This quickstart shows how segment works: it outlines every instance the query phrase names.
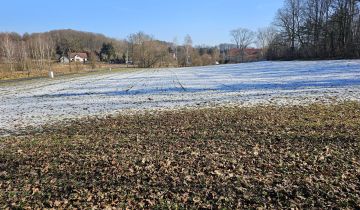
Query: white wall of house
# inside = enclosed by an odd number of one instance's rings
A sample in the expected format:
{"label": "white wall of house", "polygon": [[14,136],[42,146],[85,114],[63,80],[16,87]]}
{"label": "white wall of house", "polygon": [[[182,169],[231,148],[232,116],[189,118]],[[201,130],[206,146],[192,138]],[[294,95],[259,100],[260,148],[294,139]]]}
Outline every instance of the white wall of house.
{"label": "white wall of house", "polygon": [[75,55],[74,58],[71,58],[71,61],[80,62],[86,62],[87,60],[87,58],[83,58],[77,55]]}

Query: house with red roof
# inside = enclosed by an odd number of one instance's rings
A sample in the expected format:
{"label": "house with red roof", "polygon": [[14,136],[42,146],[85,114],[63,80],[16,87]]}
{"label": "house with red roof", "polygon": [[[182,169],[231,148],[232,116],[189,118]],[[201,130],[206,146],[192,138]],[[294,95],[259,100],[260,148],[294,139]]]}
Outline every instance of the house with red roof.
{"label": "house with red roof", "polygon": [[88,61],[88,57],[87,53],[70,53],[70,61],[73,62],[82,62],[84,63]]}

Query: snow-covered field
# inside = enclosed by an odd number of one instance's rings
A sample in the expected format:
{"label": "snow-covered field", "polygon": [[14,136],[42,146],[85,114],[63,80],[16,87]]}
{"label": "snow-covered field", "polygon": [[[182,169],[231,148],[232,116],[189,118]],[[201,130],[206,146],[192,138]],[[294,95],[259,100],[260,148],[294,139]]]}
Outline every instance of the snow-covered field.
{"label": "snow-covered field", "polygon": [[135,110],[142,110],[196,106],[210,106],[222,104],[231,105],[278,104],[305,104],[317,101],[331,102],[329,101],[355,100],[360,101],[360,60],[339,61],[279,62],[263,62],[232,65],[171,69],[148,69],[125,72],[113,72],[69,78],[69,77],[54,79],[40,79],[20,82],[0,84],[0,134],[7,134],[21,129],[27,126],[37,126],[65,119],[96,115],[112,114],[118,112],[131,112]]}

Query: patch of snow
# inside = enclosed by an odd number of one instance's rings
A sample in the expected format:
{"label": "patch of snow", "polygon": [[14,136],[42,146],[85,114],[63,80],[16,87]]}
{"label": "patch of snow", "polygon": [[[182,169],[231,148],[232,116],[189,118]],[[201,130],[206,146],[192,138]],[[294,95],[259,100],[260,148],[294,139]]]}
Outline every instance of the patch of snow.
{"label": "patch of snow", "polygon": [[171,109],[194,106],[236,105],[249,106],[259,104],[275,104],[279,105],[302,104],[307,104],[318,101],[328,102],[333,101],[353,100],[360,101],[360,60],[340,60],[336,61],[304,61],[282,62],[265,62],[185,68],[151,69],[129,72],[109,72],[105,74],[91,75],[73,78],[38,79],[27,82],[20,82],[0,86],[0,134],[7,134],[24,128],[28,126],[37,126],[61,120],[97,115],[101,116],[118,112],[131,112],[135,110],[148,110]]}

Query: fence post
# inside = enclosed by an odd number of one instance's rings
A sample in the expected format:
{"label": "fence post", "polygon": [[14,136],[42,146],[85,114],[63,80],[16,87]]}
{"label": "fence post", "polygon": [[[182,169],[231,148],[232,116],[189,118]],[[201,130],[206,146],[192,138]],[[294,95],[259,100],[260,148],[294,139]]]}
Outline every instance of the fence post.
{"label": "fence post", "polygon": [[49,71],[49,76],[52,80],[54,78],[54,74],[53,71]]}

